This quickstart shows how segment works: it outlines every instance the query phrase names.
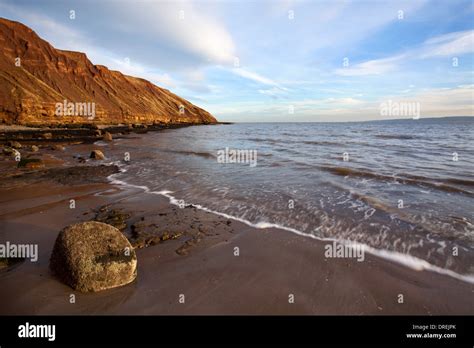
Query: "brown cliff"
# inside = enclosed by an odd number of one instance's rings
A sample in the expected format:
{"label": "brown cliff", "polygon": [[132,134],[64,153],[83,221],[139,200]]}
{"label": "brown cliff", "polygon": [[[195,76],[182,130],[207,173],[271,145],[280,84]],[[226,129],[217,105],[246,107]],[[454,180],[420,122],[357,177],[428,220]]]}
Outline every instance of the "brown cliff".
{"label": "brown cliff", "polygon": [[[159,87],[144,79],[128,76],[100,65],[93,65],[84,53],[56,49],[40,37],[31,29],[20,23],[0,18],[0,103],[0,122],[10,124],[33,125],[51,125],[77,123],[111,124],[130,123],[148,124],[161,122],[168,123],[216,123],[215,118],[208,112],[179,97],[167,90]],[[59,109],[59,103],[64,104],[64,100],[77,106],[70,110],[71,104],[66,104],[67,109]]]}

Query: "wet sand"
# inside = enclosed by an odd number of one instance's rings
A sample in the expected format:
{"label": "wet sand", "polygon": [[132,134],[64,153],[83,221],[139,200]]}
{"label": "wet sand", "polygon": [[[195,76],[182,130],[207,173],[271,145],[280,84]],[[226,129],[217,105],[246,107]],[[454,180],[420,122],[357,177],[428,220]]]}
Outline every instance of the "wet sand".
{"label": "wet sand", "polygon": [[[106,179],[107,170],[90,181],[78,176],[72,181],[57,180],[58,173],[49,176],[30,174],[34,179],[25,180],[24,176],[4,180],[0,188],[0,243],[37,243],[39,247],[39,258],[37,262],[26,261],[0,271],[0,314],[272,314],[472,314],[474,310],[474,286],[447,276],[427,271],[418,271],[366,254],[363,263],[353,259],[325,259],[324,254],[324,242],[307,238],[274,228],[256,229],[239,222],[199,210],[191,206],[180,208],[169,203],[166,197],[145,193],[141,189],[126,188],[108,183]],[[126,213],[126,227],[123,232],[133,241],[133,226],[138,226],[151,235],[165,231],[176,237],[137,250],[138,264],[138,276],[135,282],[126,286],[98,293],[77,293],[53,277],[48,267],[53,244],[60,230],[69,224],[95,219],[101,208]],[[76,201],[76,209],[70,209],[69,201],[73,197]],[[75,294],[75,303],[70,303],[71,294]],[[77,149],[72,146],[67,151],[74,153]],[[8,180],[13,180],[20,185],[11,185]],[[404,303],[397,302],[402,294]],[[235,256],[237,246],[240,255]]]}

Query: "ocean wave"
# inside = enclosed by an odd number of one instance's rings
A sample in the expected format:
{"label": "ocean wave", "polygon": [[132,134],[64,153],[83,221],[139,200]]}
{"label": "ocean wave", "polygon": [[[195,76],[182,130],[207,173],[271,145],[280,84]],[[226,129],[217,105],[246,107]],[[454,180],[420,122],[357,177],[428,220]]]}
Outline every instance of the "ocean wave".
{"label": "ocean wave", "polygon": [[180,150],[161,149],[159,150],[163,152],[174,153],[184,155],[200,156],[199,157],[214,159],[217,158],[217,154],[216,154],[205,152],[190,151]]}
{"label": "ocean wave", "polygon": [[399,134],[401,135],[387,134],[378,134],[374,136],[377,138],[384,139],[391,139],[404,140],[408,140],[419,139],[422,137],[409,135],[405,135]]}
{"label": "ocean wave", "polygon": [[[362,248],[365,252],[373,255],[402,265],[414,270],[419,271],[425,270],[452,277],[459,280],[472,284],[474,284],[474,275],[460,274],[451,270],[434,265],[425,260],[411,255],[398,252],[375,248],[368,245],[352,241],[339,239],[335,238],[321,237],[311,234],[305,233],[296,229],[281,225],[269,222],[263,222],[253,223],[247,220],[224,213],[210,209],[201,205],[188,203],[184,202],[185,205],[191,205],[201,210],[233,220],[241,222],[251,227],[259,229],[274,228],[287,231],[301,236],[321,241],[332,242],[347,243]],[[160,195],[169,199],[170,204],[179,206],[183,204],[183,201],[178,199],[172,195],[172,191],[163,190],[159,191],[152,191],[148,186],[131,184],[116,178],[120,173],[109,175],[109,181],[113,184],[142,190],[146,193]]]}
{"label": "ocean wave", "polygon": [[450,185],[451,184],[455,184],[467,186],[474,186],[474,182],[469,180],[464,180],[452,178],[431,178],[420,176],[416,176],[408,174],[399,174],[391,176],[360,169],[346,167],[330,166],[317,166],[320,170],[328,172],[335,175],[343,176],[367,178],[371,178],[383,181],[391,181],[403,184],[408,184],[426,186],[447,192],[460,193],[471,195],[473,195],[474,193],[459,187]]}
{"label": "ocean wave", "polygon": [[[309,145],[327,145],[340,146],[342,145],[341,142],[327,141],[321,141],[305,140],[307,141],[302,141],[300,142]],[[345,144],[347,144],[346,142]]]}

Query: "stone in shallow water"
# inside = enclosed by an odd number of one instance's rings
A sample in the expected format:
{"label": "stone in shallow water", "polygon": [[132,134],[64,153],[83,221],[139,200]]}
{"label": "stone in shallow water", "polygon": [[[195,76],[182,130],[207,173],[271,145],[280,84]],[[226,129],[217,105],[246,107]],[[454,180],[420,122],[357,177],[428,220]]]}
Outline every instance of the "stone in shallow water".
{"label": "stone in shallow water", "polygon": [[107,224],[93,221],[69,225],[59,233],[54,246],[50,261],[50,268],[59,279],[76,290],[83,292],[95,292],[125,285],[131,283],[137,277],[137,260],[135,252],[125,236],[116,228]]}
{"label": "stone in shallow water", "polygon": [[103,153],[101,152],[103,151],[97,150],[93,150],[90,155],[90,158],[101,160],[105,159],[105,157]]}
{"label": "stone in shallow water", "polygon": [[112,134],[108,132],[105,132],[103,136],[103,140],[106,141],[112,141],[113,139]]}

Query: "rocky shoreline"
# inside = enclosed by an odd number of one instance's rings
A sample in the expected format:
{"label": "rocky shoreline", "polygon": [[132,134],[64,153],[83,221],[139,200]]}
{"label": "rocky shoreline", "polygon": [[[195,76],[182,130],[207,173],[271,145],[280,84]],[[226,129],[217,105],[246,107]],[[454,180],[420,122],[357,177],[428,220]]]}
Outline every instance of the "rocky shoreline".
{"label": "rocky shoreline", "polygon": [[[98,291],[127,284],[136,277],[125,282],[117,281],[121,276],[118,271],[116,279],[112,275],[114,266],[99,272],[91,271],[101,265],[114,265],[118,250],[111,251],[109,243],[114,229],[117,235],[124,235],[134,256],[135,250],[152,246],[171,240],[182,240],[182,244],[174,251],[179,255],[187,255],[192,247],[201,241],[204,236],[213,235],[201,224],[196,224],[197,219],[191,219],[188,214],[182,214],[181,218],[188,216],[189,230],[175,227],[181,223],[175,223],[176,208],[172,207],[172,212],[161,212],[157,215],[141,213],[132,209],[125,211],[116,204],[110,204],[99,207],[83,214],[92,218],[82,224],[96,223],[96,234],[109,230],[109,238],[102,238],[102,244],[82,231],[90,231],[83,228],[81,224],[66,226],[58,236],[51,258],[51,269],[63,282],[80,291]],[[113,141],[121,136],[125,137],[133,133],[137,134],[189,126],[184,124],[146,126],[142,125],[68,128],[40,129],[17,128],[3,129],[0,137],[4,144],[0,161],[4,178],[0,184],[0,189],[28,187],[46,182],[62,185],[73,186],[106,183],[109,176],[119,172],[117,165],[86,165],[85,156],[72,156],[66,161],[56,161],[48,158],[44,150],[65,151],[66,147],[82,144],[91,144],[97,141]],[[0,258],[0,269],[11,267],[24,260]],[[88,157],[101,163],[106,158],[101,150],[93,149]],[[232,222],[216,216],[215,226],[221,224],[227,228]],[[96,279],[103,279],[106,273],[110,279],[110,284]],[[84,246],[88,246],[89,254],[88,259],[84,256]],[[100,264],[93,261],[101,254]],[[98,250],[92,250],[91,243]],[[82,241],[81,234],[87,239]],[[68,236],[75,232],[75,237]],[[87,265],[82,268],[77,264]],[[76,279],[77,273],[82,275]],[[170,222],[169,214],[173,217]],[[136,262],[135,255],[132,262]]]}
{"label": "rocky shoreline", "polygon": [[0,127],[0,143],[5,144],[11,141],[23,142],[29,145],[35,142],[42,144],[46,144],[66,142],[80,142],[91,143],[103,139],[105,134],[108,133],[116,137],[118,137],[134,133],[137,134],[143,134],[149,131],[160,131],[166,129],[172,129],[191,126],[197,126],[200,124],[186,123],[172,123],[168,124],[164,123],[156,123],[152,124],[139,124],[117,125],[74,124],[58,126],[44,127],[4,125]]}
{"label": "rocky shoreline", "polygon": [[[235,220],[203,211],[192,205],[181,207],[170,204],[168,198],[138,189],[111,184],[107,178],[119,169],[107,160],[84,158],[99,147],[87,142],[76,143],[69,138],[57,139],[52,138],[36,144],[25,139],[11,137],[7,140],[20,142],[19,152],[24,156],[31,154],[42,160],[44,166],[35,168],[19,167],[12,154],[0,153],[0,243],[33,243],[39,247],[38,261],[22,260],[0,260],[0,296],[3,300],[0,314],[292,314],[469,314],[474,307],[472,285],[447,276],[425,271],[417,271],[367,254],[364,262],[350,259],[325,259],[324,243],[274,228],[256,229]],[[80,253],[71,249],[69,256],[54,258],[55,267],[49,264],[61,231],[68,227],[91,222],[101,223],[113,228],[114,234],[125,237],[136,255],[136,276],[133,267],[134,258],[116,253],[126,244],[122,239],[117,248],[107,248],[103,242],[88,252],[89,258],[83,262],[96,271],[84,273],[70,268],[62,276],[57,267],[77,258]],[[107,265],[118,272],[106,284],[96,281],[103,276]],[[119,134],[112,131],[112,142],[103,141],[105,154]],[[78,279],[64,276],[75,272],[82,274]],[[404,295],[404,304],[397,302],[400,293]],[[38,151],[30,152],[33,145],[38,146]],[[70,302],[71,295],[75,296],[75,303]],[[292,294],[295,302],[287,301]],[[62,144],[63,149],[53,147]]]}

